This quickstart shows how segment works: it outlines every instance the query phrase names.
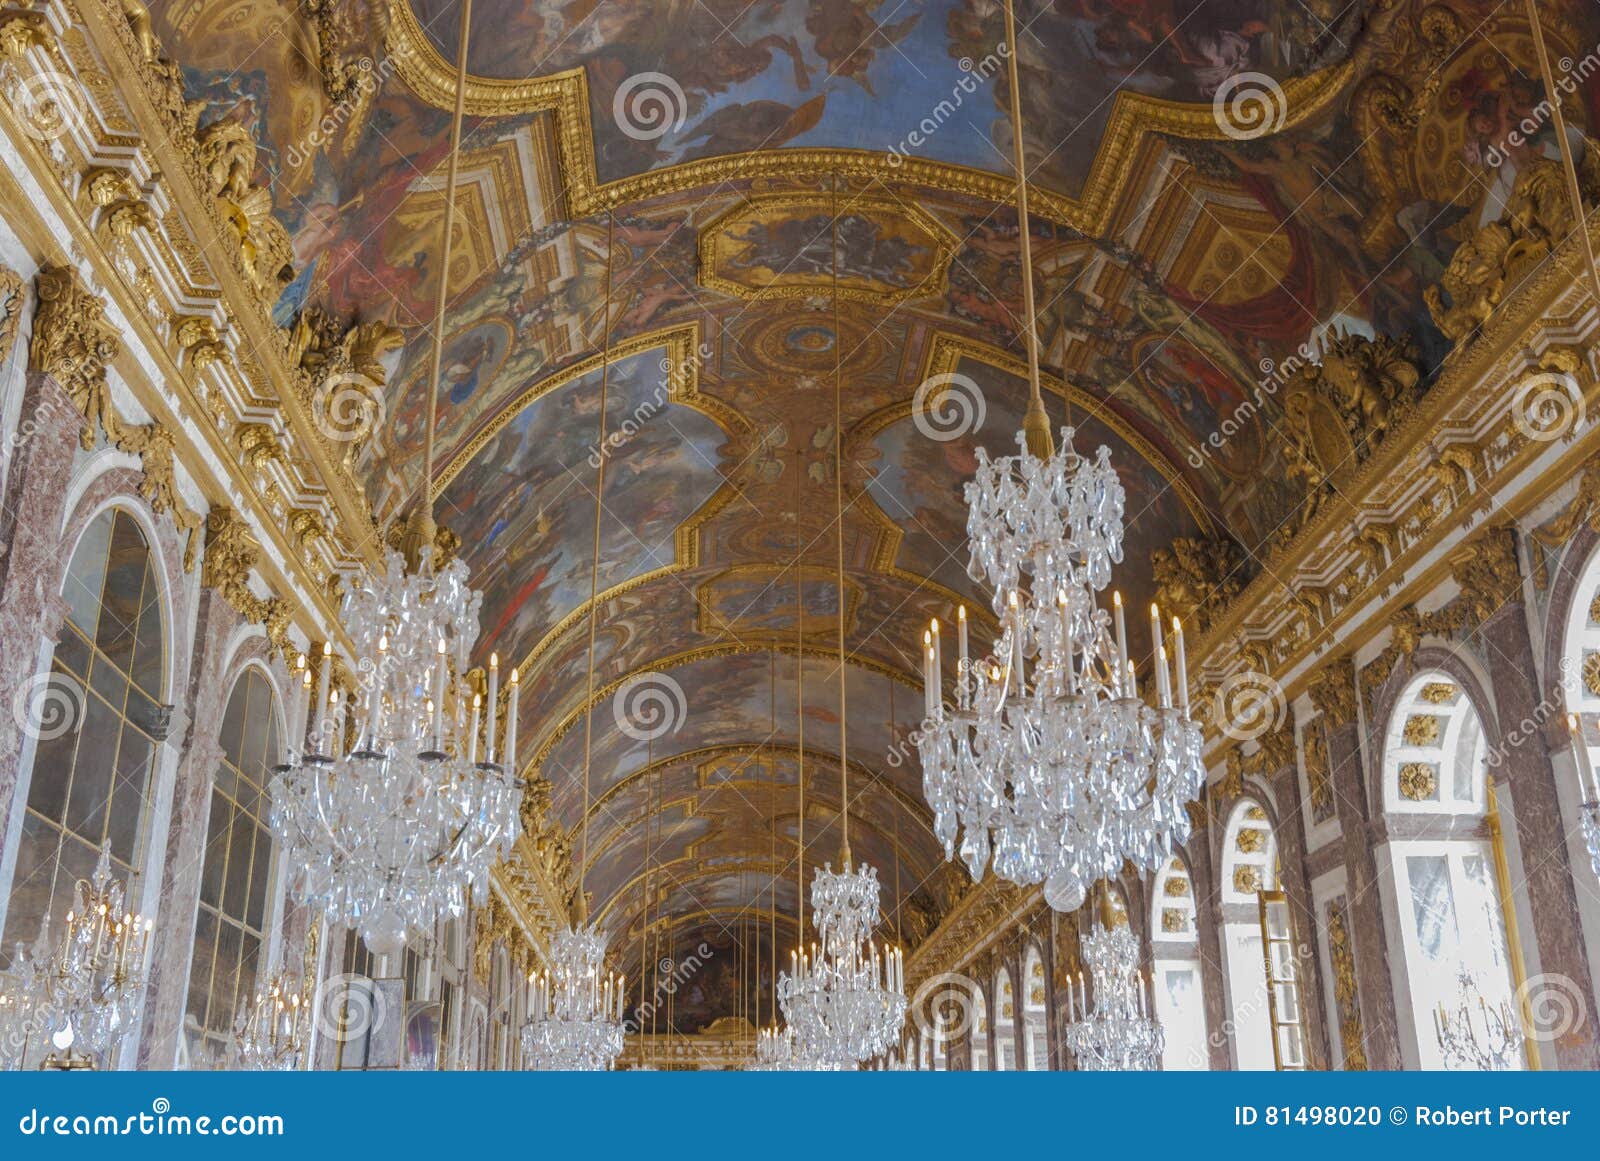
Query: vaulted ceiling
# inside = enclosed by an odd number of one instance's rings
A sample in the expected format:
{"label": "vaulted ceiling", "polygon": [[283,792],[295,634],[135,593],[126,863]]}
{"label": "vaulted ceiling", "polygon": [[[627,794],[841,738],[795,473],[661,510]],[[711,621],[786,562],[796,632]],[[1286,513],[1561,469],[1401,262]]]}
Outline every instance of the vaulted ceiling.
{"label": "vaulted ceiling", "polygon": [[[793,845],[804,781],[808,865],[836,856],[840,757],[851,765],[852,848],[880,869],[890,921],[918,937],[963,888],[931,835],[909,732],[920,712],[919,626],[981,596],[966,577],[961,488],[978,448],[1009,449],[1026,399],[1000,4],[967,0],[888,6],[851,0],[476,0],[440,403],[439,507],[486,594],[481,647],[522,666],[525,748],[580,856],[588,797],[588,888],[618,955],[636,960],[647,921],[683,940],[728,939],[736,916],[795,913]],[[1019,55],[1035,204],[1034,245],[1052,417],[1078,426],[1080,447],[1109,446],[1130,498],[1125,589],[1150,598],[1150,551],[1177,537],[1224,537],[1257,551],[1298,503],[1276,440],[1275,368],[1305,343],[1340,329],[1408,338],[1430,371],[1447,350],[1422,303],[1462,228],[1493,214],[1519,159],[1491,167],[1487,152],[1540,98],[1523,5],[1476,0],[1273,3],[1268,0],[1023,0]],[[366,0],[295,8],[284,0],[171,0],[151,7],[207,121],[233,117],[251,128],[300,272],[276,311],[287,322],[307,306],[400,329],[383,429],[357,452],[370,503],[388,521],[418,494],[457,28],[453,2]],[[968,432],[932,439],[912,411],[917,385],[942,374],[975,385]],[[647,674],[682,697],[681,724],[653,738],[620,708]],[[1553,54],[1575,58],[1597,41],[1592,4],[1545,5]],[[834,520],[833,379],[841,365],[846,513]],[[843,602],[849,727],[841,756],[835,633]],[[597,601],[590,607],[596,488],[604,462]],[[1223,441],[1210,440],[1244,404],[1254,417]],[[833,567],[841,534],[846,574],[841,592]],[[1591,121],[1587,85],[1572,114]]]}

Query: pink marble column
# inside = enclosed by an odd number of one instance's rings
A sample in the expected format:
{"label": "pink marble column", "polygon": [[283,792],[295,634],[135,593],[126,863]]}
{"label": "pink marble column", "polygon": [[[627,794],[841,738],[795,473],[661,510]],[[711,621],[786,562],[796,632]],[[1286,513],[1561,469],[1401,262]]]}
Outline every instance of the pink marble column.
{"label": "pink marble column", "polygon": [[[1330,717],[1327,723],[1328,756],[1347,877],[1347,893],[1365,1046],[1369,1067],[1374,1070],[1396,1070],[1403,1067],[1386,931],[1374,847],[1375,839],[1366,788],[1372,782],[1366,775],[1356,722],[1336,722]],[[1312,998],[1319,1010],[1323,1007],[1321,993]]]}
{"label": "pink marble column", "polygon": [[1225,1007],[1226,985],[1221,958],[1221,900],[1213,853],[1213,830],[1208,813],[1203,824],[1195,827],[1183,852],[1196,905],[1196,931],[1210,1070],[1225,1071],[1232,1069],[1227,1028],[1228,1015]]}
{"label": "pink marble column", "polygon": [[163,856],[157,926],[154,930],[139,1065],[146,1068],[173,1068],[185,1013],[189,965],[192,955],[212,781],[224,753],[219,734],[230,690],[224,682],[229,638],[242,623],[241,615],[214,589],[201,589],[189,683],[183,694],[188,717],[174,789],[172,813]]}
{"label": "pink marble column", "polygon": [[20,419],[0,514],[0,692],[6,712],[0,712],[0,837],[8,833],[26,737],[10,707],[17,691],[36,674],[42,642],[57,635],[68,610],[60,594],[62,555],[60,531],[65,516],[68,488],[84,420],[64,390],[49,376],[31,371],[27,377]]}
{"label": "pink marble column", "polygon": [[[1553,1052],[1555,1065],[1565,1070],[1600,1068],[1600,1041],[1596,1041],[1599,1016],[1579,924],[1578,904],[1552,764],[1541,732],[1528,726],[1554,715],[1540,697],[1526,614],[1521,600],[1510,601],[1479,626],[1492,683],[1500,738],[1523,738],[1520,744],[1502,746],[1502,760],[1492,774],[1509,785],[1541,973],[1559,978],[1559,992],[1577,996],[1589,1018],[1541,1048],[1547,1062]],[[1537,1014],[1539,987],[1530,988]]]}

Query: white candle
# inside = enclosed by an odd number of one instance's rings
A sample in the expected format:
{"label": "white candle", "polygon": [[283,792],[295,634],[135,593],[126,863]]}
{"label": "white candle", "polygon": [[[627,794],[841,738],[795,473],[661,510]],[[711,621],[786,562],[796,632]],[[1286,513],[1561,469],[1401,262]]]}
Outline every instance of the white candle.
{"label": "white candle", "polygon": [[1130,660],[1126,662],[1126,696],[1130,698],[1138,698],[1136,671],[1133,662]]}
{"label": "white candle", "polygon": [[[1113,592],[1114,617],[1119,663],[1119,672],[1132,673],[1128,649],[1124,612],[1120,592]],[[1125,692],[1127,696],[1135,696],[1131,688]]]}
{"label": "white candle", "polygon": [[488,683],[485,756],[487,762],[493,763],[496,755],[496,737],[498,720],[498,695],[499,683],[498,654],[493,652],[490,659]]}
{"label": "white candle", "polygon": [[475,693],[473,697],[469,734],[468,764],[476,764],[477,758],[478,744],[482,696]]}
{"label": "white candle", "polygon": [[329,751],[331,755],[337,756],[343,753],[343,721],[341,713],[341,704],[340,692],[336,689],[330,693],[328,711],[331,726],[332,744],[333,748]]}
{"label": "white candle", "polygon": [[[329,687],[332,665],[332,641],[325,641],[322,650],[322,659],[318,682],[317,694],[314,703],[320,716],[328,705]],[[325,752],[327,741],[324,735],[323,723],[319,719],[315,728],[317,752]]]}
{"label": "white candle", "polygon": [[1157,691],[1159,706],[1164,709],[1171,709],[1171,701],[1167,652],[1164,645],[1159,647],[1156,659]]}
{"label": "white candle", "polygon": [[504,766],[513,776],[516,772],[516,750],[519,678],[519,670],[514,667],[511,672],[509,684]]}
{"label": "white candle", "polygon": [[1073,644],[1070,632],[1069,617],[1066,592],[1061,590],[1058,594],[1058,608],[1059,630],[1061,637],[1065,672],[1057,675],[1057,693],[1075,693]]}
{"label": "white candle", "polygon": [[958,665],[958,704],[961,709],[968,709],[968,684],[970,672],[968,625],[965,605],[958,607],[959,660]]}
{"label": "white candle", "polygon": [[934,719],[935,691],[935,679],[933,669],[933,652],[931,632],[925,630],[923,643],[924,665],[924,717],[930,719]]}
{"label": "white candle", "polygon": [[296,704],[294,722],[291,729],[291,736],[294,749],[298,752],[302,751],[306,744],[306,734],[311,704],[312,690],[312,680],[310,670],[303,665],[306,659],[302,653],[301,658],[301,670],[299,687],[296,693]]}
{"label": "white candle", "polygon": [[1185,640],[1181,623],[1178,617],[1174,615],[1172,623],[1176,654],[1177,672],[1177,703],[1186,714],[1189,706]]}
{"label": "white candle", "polygon": [[942,699],[942,643],[940,627],[938,619],[934,618],[931,622],[931,637],[933,649],[933,672],[936,692],[934,702],[935,710]]}

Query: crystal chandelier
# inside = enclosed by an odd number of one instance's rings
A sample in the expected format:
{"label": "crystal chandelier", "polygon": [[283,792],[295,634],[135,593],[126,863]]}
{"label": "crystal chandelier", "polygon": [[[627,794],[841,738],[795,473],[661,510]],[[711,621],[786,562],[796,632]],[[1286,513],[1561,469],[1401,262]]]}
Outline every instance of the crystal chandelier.
{"label": "crystal chandelier", "polygon": [[811,897],[814,920],[822,943],[792,952],[789,972],[779,979],[779,998],[787,1023],[793,1030],[798,1056],[825,1068],[853,1069],[898,1045],[907,1007],[904,991],[903,958],[899,948],[879,948],[870,937],[879,920],[879,885],[873,867],[847,867],[835,873],[829,865],[814,872]]}
{"label": "crystal chandelier", "polygon": [[[432,511],[437,403],[455,221],[470,1],[464,0],[441,249],[421,496],[407,525],[403,552],[387,551],[382,574],[366,576],[345,598],[340,618],[354,648],[360,687],[346,704],[328,690],[334,652],[325,643],[316,698],[300,708],[290,754],[271,785],[273,830],[293,861],[305,869],[302,897],[324,911],[333,922],[355,929],[370,949],[381,956],[397,953],[411,927],[430,928],[440,915],[460,916],[470,901],[483,903],[492,865],[511,851],[520,831],[521,786],[515,767],[518,673],[511,670],[503,740],[499,734],[499,675],[497,657],[490,657],[486,696],[467,697],[467,664],[479,632],[480,594],[469,587],[467,566],[458,560],[442,566],[436,556],[437,531]],[[309,697],[310,673],[302,679],[302,698]]]}
{"label": "crystal chandelier", "polygon": [[103,1065],[110,1063],[117,1045],[135,1029],[139,1012],[151,921],[125,910],[125,883],[111,877],[109,846],[103,847],[90,880],[77,880],[75,908],[67,914],[65,933],[53,950],[49,946],[48,928],[44,924],[31,952],[19,944],[10,969],[0,981],[0,1068],[17,1069],[30,1066],[36,1050],[46,1048],[45,1037],[66,1055],[50,1067],[92,1067],[87,1058],[77,1055],[77,1047],[84,1048]]}
{"label": "crystal chandelier", "polygon": [[1177,705],[1158,610],[1151,606],[1158,705],[1149,705],[1139,698],[1119,596],[1114,602],[1115,620],[1095,599],[1122,558],[1124,492],[1104,446],[1090,459],[1073,447],[1074,429],[1064,426],[1060,450],[1053,446],[1041,392],[1013,10],[1005,4],[1007,29],[1030,399],[1016,455],[991,460],[980,447],[976,475],[965,487],[971,555],[968,576],[988,587],[1000,631],[987,661],[970,659],[966,609],[958,611],[960,653],[953,699],[944,701],[941,628],[934,620],[923,640],[927,721],[918,738],[926,794],[948,857],[958,849],[975,880],[992,860],[997,875],[1024,885],[1044,882],[1046,899],[1059,910],[1076,910],[1094,880],[1120,870],[1126,858],[1149,870],[1160,864],[1190,830],[1184,806],[1203,785],[1200,729],[1189,717],[1182,628],[1174,618]]}
{"label": "crystal chandelier", "polygon": [[1138,968],[1139,945],[1128,926],[1107,927],[1098,923],[1082,940],[1082,958],[1088,965],[1093,986],[1091,1003],[1080,972],[1075,989],[1069,978],[1067,1006],[1071,1021],[1064,1031],[1064,1041],[1082,1071],[1152,1071],[1157,1068],[1164,1045],[1164,1035],[1146,1000],[1146,982]]}
{"label": "crystal chandelier", "polygon": [[306,1063],[304,1054],[309,1042],[311,1007],[287,975],[279,975],[248,1004],[242,1003],[231,1047],[232,1067],[244,1071],[290,1071],[302,1069]]}
{"label": "crystal chandelier", "polygon": [[[489,664],[487,714],[481,694],[466,699],[466,665],[478,633],[479,594],[468,587],[466,565],[459,560],[435,572],[431,543],[424,543],[411,563],[391,550],[382,576],[370,577],[345,597],[341,618],[355,648],[361,688],[345,706],[329,686],[335,657],[325,644],[316,698],[312,702],[309,670],[304,675],[294,738],[304,737],[304,748],[292,749],[271,785],[271,825],[288,854],[305,872],[301,895],[336,923],[356,929],[372,951],[388,955],[403,945],[409,927],[431,928],[439,915],[460,916],[469,901],[484,902],[492,864],[509,853],[520,831],[521,786],[515,774],[518,674],[511,671],[503,743],[498,729],[499,677],[497,657]],[[326,707],[326,715],[311,721],[310,706]]]}
{"label": "crystal chandelier", "polygon": [[557,931],[551,938],[550,969],[530,976],[529,1020],[522,1030],[523,1051],[532,1069],[544,1071],[608,1071],[623,1050],[623,1013],[626,991],[623,976],[606,972],[604,965],[605,944],[601,935],[590,925]]}
{"label": "crystal chandelier", "polygon": [[1570,712],[1567,716],[1570,735],[1573,741],[1575,761],[1578,773],[1579,804],[1580,824],[1587,851],[1591,860],[1591,868],[1596,877],[1600,879],[1600,783],[1596,777],[1581,716]]}
{"label": "crystal chandelier", "polygon": [[1488,1071],[1516,1070],[1522,1067],[1525,1036],[1522,1024],[1509,1003],[1488,1004],[1469,970],[1463,967],[1458,977],[1459,1001],[1451,1010],[1441,1001],[1434,1014],[1436,1037],[1447,1067],[1463,1070]]}

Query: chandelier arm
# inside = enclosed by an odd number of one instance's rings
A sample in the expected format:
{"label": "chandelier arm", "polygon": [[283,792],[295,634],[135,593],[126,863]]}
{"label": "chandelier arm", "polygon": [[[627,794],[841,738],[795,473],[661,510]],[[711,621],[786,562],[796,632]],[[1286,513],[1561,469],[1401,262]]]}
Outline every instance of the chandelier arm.
{"label": "chandelier arm", "polygon": [[607,209],[607,243],[602,335],[602,371],[598,420],[596,486],[592,540],[591,577],[588,620],[588,663],[585,723],[583,788],[584,804],[581,841],[582,847],[579,877],[577,908],[580,920],[586,920],[588,915],[587,897],[584,885],[589,867],[589,852],[594,669],[597,623],[597,594],[605,472],[611,326],[610,310],[614,264],[614,211]]}
{"label": "chandelier arm", "polygon": [[1016,177],[1016,196],[1020,252],[1023,280],[1025,346],[1027,351],[1030,396],[1024,424],[1029,451],[1041,460],[1049,459],[1054,449],[1041,394],[1039,346],[1036,324],[1036,313],[1025,151],[1020,94],[1018,57],[1013,0],[1005,0],[1004,6],[1013,143],[1013,160]]}
{"label": "chandelier arm", "polygon": [[436,435],[436,414],[444,339],[444,326],[448,302],[450,266],[453,246],[461,137],[465,103],[471,0],[461,0],[458,53],[450,148],[447,173],[445,210],[442,223],[441,260],[430,369],[430,381],[425,428],[425,445],[422,505],[431,524],[433,514],[433,481]]}

